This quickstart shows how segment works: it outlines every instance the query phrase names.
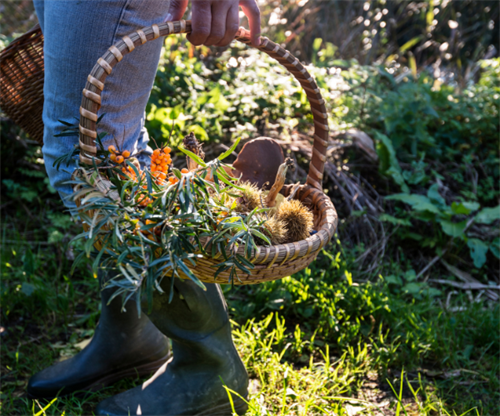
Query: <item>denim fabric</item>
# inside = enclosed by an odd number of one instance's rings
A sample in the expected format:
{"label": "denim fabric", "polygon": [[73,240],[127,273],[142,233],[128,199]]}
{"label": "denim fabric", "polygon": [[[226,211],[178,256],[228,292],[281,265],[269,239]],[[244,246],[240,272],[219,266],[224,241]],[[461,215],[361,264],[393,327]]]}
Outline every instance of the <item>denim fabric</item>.
{"label": "denim fabric", "polygon": [[[60,172],[53,167],[54,161],[60,156],[71,151],[78,142],[77,137],[53,137],[63,129],[59,120],[73,123],[79,115],[82,93],[88,75],[97,61],[107,49],[122,37],[140,28],[166,21],[170,0],[74,0],[70,1],[56,0],[34,0],[34,4],[44,36],[44,49],[45,71],[43,120],[44,124],[44,141],[43,152],[46,169],[53,187],[58,190],[67,207],[74,208],[74,203],[66,198],[72,191],[71,186],[64,183],[69,180],[74,167],[62,167]],[[142,152],[137,158],[143,162],[151,150],[148,145],[149,138],[144,126],[146,105],[151,91],[159,60],[163,37],[138,47],[115,66],[113,72],[107,77],[102,97],[102,106],[98,114],[106,114],[98,126],[98,132],[108,132],[104,142],[105,147],[117,143],[121,150],[129,150],[133,155]]]}

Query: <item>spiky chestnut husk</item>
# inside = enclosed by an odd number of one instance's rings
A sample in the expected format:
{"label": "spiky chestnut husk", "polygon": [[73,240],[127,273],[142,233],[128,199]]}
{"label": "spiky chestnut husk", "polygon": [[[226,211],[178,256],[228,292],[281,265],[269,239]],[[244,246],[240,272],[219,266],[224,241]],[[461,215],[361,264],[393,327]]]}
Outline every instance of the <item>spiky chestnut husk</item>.
{"label": "spiky chestnut husk", "polygon": [[303,240],[309,237],[311,232],[313,229],[313,213],[298,200],[285,200],[279,207],[276,213],[277,219],[283,222],[288,231],[284,242],[287,243]]}
{"label": "spiky chestnut husk", "polygon": [[[281,244],[286,240],[288,230],[287,229],[284,222],[280,220],[275,216],[271,216],[268,218],[264,215],[258,215],[258,220],[261,221],[266,220],[262,225],[262,230],[263,234],[267,236],[273,245]],[[265,243],[259,240],[258,243]]]}
{"label": "spiky chestnut husk", "polygon": [[243,188],[243,191],[236,192],[241,195],[236,201],[237,205],[234,210],[237,212],[250,212],[257,207],[261,208],[261,196],[262,192],[258,188],[257,186],[249,182],[245,182],[241,183],[237,183],[239,187]]}

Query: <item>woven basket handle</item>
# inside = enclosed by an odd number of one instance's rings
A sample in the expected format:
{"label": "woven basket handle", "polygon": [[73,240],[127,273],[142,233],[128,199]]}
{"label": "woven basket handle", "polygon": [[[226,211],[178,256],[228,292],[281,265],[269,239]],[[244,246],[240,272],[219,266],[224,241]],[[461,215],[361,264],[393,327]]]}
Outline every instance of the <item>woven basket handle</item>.
{"label": "woven basket handle", "polygon": [[[96,147],[95,140],[97,136],[96,128],[97,114],[101,104],[101,94],[104,88],[105,79],[112,71],[114,66],[123,59],[123,56],[134,50],[137,46],[166,35],[191,32],[191,22],[182,20],[174,22],[167,22],[140,29],[126,36],[109,48],[97,62],[87,79],[80,109],[80,162],[92,165],[92,159],[96,154]],[[268,54],[286,68],[299,82],[307,95],[313,115],[315,128],[314,137],[314,142],[307,183],[322,191],[322,183],[328,138],[328,116],[324,101],[316,83],[303,65],[292,54],[275,43],[264,37],[258,49]],[[251,46],[250,32],[241,27],[236,34],[236,40]]]}

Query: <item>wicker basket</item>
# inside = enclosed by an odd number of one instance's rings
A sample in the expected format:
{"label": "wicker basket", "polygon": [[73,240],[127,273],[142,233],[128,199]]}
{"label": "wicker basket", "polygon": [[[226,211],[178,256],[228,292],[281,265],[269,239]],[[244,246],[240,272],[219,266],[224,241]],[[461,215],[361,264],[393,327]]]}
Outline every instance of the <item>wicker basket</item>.
{"label": "wicker basket", "polygon": [[17,39],[0,53],[0,108],[33,139],[43,145],[43,123],[42,119],[43,101],[44,66],[43,51],[43,36],[40,28],[38,24],[32,29]]}
{"label": "wicker basket", "polygon": [[[315,234],[305,240],[297,242],[268,247],[260,247],[253,251],[252,261],[255,267],[249,275],[238,274],[239,280],[233,284],[253,284],[278,279],[300,271],[313,261],[322,247],[326,245],[332,237],[336,229],[338,219],[334,206],[328,197],[323,193],[321,184],[326,156],[328,134],[327,111],[317,85],[304,66],[288,51],[264,37],[258,50],[265,52],[287,68],[298,81],[306,92],[313,113],[315,129],[313,155],[306,184],[301,187],[295,196],[311,209],[314,215]],[[95,141],[97,136],[96,127],[97,115],[101,102],[101,97],[106,78],[112,71],[114,66],[121,61],[124,55],[132,51],[138,46],[161,36],[179,33],[189,33],[191,29],[191,21],[176,21],[152,26],[137,30],[111,46],[97,62],[87,80],[80,109],[80,162],[90,165],[97,151]],[[209,283],[229,283],[229,272],[223,272],[214,280],[214,267],[219,261],[215,258],[204,258],[198,260],[192,271],[200,280]],[[250,45],[250,33],[241,27],[236,36],[236,40]],[[283,193],[287,194],[291,187],[286,187]]]}

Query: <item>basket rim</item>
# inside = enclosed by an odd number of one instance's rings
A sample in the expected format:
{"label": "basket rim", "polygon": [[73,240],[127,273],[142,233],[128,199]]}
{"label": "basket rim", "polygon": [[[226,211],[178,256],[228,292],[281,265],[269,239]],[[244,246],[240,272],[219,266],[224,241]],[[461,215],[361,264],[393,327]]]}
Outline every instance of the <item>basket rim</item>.
{"label": "basket rim", "polygon": [[[257,249],[252,249],[252,257],[248,260],[258,268],[259,266],[267,268],[272,267],[274,263],[278,262],[282,265],[307,256],[318,251],[328,243],[336,232],[338,221],[338,216],[335,208],[328,196],[307,184],[300,186],[295,199],[302,201],[308,198],[312,199],[312,205],[320,210],[323,220],[318,224],[316,233],[305,239],[289,243],[266,246],[257,246]],[[206,260],[219,260],[220,253],[217,257],[206,256]],[[244,253],[245,247],[240,247],[237,252],[240,254]],[[321,214],[314,214],[315,218]],[[209,245],[209,238],[205,244]]]}

